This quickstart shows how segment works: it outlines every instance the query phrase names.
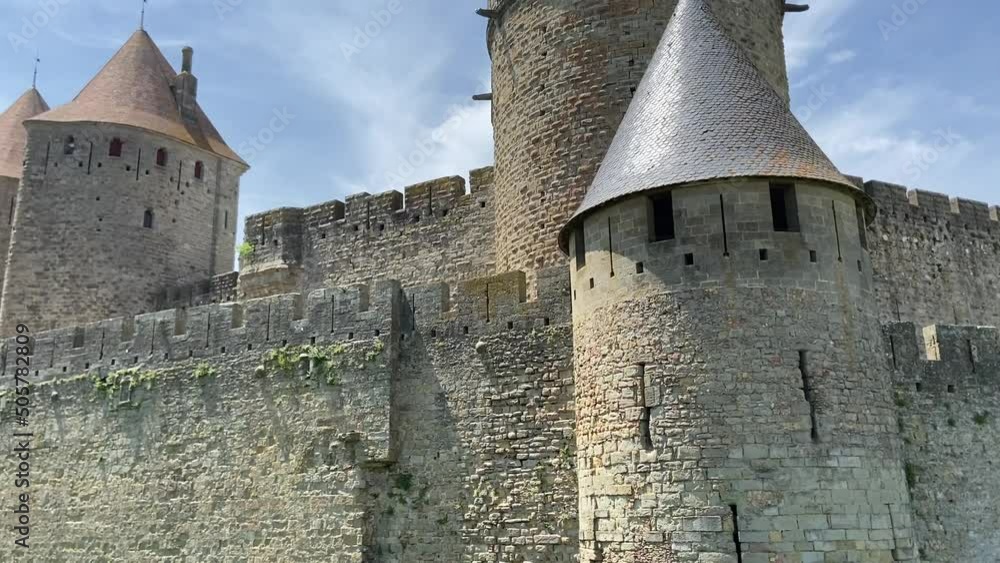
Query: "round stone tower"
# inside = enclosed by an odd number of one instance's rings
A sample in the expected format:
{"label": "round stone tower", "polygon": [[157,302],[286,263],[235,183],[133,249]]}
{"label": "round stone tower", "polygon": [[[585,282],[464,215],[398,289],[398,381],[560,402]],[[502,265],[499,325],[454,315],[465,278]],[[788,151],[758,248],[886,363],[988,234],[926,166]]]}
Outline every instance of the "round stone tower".
{"label": "round stone tower", "polygon": [[0,115],[0,289],[5,271],[18,189],[24,166],[24,156],[26,141],[25,121],[50,109],[36,88],[32,87],[15,101],[12,106]]}
{"label": "round stone tower", "polygon": [[185,49],[182,70],[177,74],[145,31],[138,30],[72,102],[28,120],[24,175],[19,192],[0,313],[4,335],[20,322],[38,330],[83,323],[150,310],[155,294],[171,287],[203,281],[214,275],[233,269],[239,178],[249,167],[227,146],[197,103],[197,81],[192,73],[192,51]]}
{"label": "round stone tower", "polygon": [[888,374],[872,292],[871,266],[865,239],[865,223],[875,212],[867,195],[841,175],[788,110],[787,104],[702,0],[682,0],[580,209],[560,232],[560,244],[571,256],[582,562],[657,563],[673,561],[754,562],[900,561],[913,559],[909,500]]}
{"label": "round stone tower", "polygon": [[[675,7],[678,0],[623,1],[619,0],[490,0],[488,45],[492,60],[493,96],[497,184],[497,260],[499,270],[530,270],[563,262],[564,258],[555,244],[556,234],[580,203],[609,145]],[[788,90],[782,34],[783,0],[712,0],[708,1],[728,34],[742,46],[774,89],[787,100]]]}

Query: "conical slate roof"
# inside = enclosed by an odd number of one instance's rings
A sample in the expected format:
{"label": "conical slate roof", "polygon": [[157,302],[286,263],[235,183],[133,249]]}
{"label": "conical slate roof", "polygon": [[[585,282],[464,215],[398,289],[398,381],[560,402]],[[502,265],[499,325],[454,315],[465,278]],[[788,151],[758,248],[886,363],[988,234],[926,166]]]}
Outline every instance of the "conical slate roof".
{"label": "conical slate roof", "polygon": [[4,113],[0,114],[0,176],[15,178],[21,178],[23,169],[24,153],[27,138],[27,134],[23,124],[26,120],[49,110],[49,107],[38,91],[33,88],[24,93]]}
{"label": "conical slate roof", "polygon": [[561,247],[567,248],[569,234],[583,215],[614,200],[653,189],[701,181],[746,177],[785,177],[826,181],[862,193],[840,173],[801,125],[781,97],[760,74],[746,52],[727,35],[704,0],[681,0],[582,205],[559,234]]}
{"label": "conical slate roof", "polygon": [[202,148],[223,157],[244,162],[226,143],[199,106],[197,110],[198,119],[194,125],[184,122],[170,86],[177,74],[150,37],[143,29],[135,33],[104,67],[71,102],[39,116],[33,120],[53,122],[103,122],[136,127],[164,135]]}

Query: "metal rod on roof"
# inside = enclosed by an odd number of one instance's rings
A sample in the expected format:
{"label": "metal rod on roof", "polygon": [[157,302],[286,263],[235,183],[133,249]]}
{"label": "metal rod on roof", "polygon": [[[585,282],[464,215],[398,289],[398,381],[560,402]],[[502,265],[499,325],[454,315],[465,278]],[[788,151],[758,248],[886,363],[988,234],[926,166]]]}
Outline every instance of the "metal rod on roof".
{"label": "metal rod on roof", "polygon": [[41,61],[37,48],[36,49],[36,57],[34,63],[34,70],[32,86],[33,89],[36,89],[37,85],[38,68]]}

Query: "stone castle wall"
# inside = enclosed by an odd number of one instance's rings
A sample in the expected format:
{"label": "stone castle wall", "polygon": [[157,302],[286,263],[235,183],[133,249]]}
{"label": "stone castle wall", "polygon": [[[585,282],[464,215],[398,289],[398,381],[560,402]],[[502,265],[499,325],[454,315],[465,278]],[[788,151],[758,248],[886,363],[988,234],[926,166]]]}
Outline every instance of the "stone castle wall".
{"label": "stone castle wall", "polygon": [[[862,283],[883,252],[870,229],[871,258],[846,252],[837,260],[822,209],[803,191],[803,223],[817,227],[800,234],[771,232],[770,226],[749,218],[768,203],[752,190],[737,190],[728,210],[731,261],[756,272],[754,280],[738,275],[702,296],[679,295],[647,306],[674,312],[669,350],[640,349],[644,358],[613,354],[616,388],[600,389],[574,371],[573,333],[607,335],[609,327],[621,325],[622,350],[632,349],[628,335],[665,329],[641,308],[596,314],[593,323],[570,327],[571,293],[563,266],[537,272],[533,290],[522,273],[475,277],[477,270],[492,274],[492,189],[488,169],[475,172],[471,194],[458,179],[443,179],[406,190],[406,206],[398,194],[348,197],[340,219],[339,202],[254,216],[277,218],[247,236],[261,243],[243,265],[296,265],[295,294],[234,301],[241,276],[231,273],[162,293],[156,303],[171,310],[39,334],[34,354],[43,449],[56,465],[38,481],[48,521],[78,522],[108,510],[123,497],[136,499],[118,512],[129,530],[124,540],[96,542],[100,533],[72,524],[60,539],[43,524],[36,533],[48,556],[72,560],[73,546],[84,542],[112,562],[137,557],[121,547],[143,545],[141,557],[323,558],[334,554],[346,561],[424,562],[481,561],[562,563],[575,560],[579,538],[593,547],[615,545],[628,506],[638,506],[635,523],[667,509],[689,511],[674,530],[650,530],[643,550],[666,548],[675,556],[690,545],[725,554],[739,525],[745,562],[801,538],[820,553],[838,553],[848,542],[864,541],[891,551],[909,540],[910,515],[897,482],[913,481],[916,541],[928,560],[967,560],[997,544],[990,466],[993,423],[989,387],[994,331],[939,327],[937,335],[969,332],[978,372],[958,359],[926,363],[904,335],[885,346],[897,354],[895,408],[869,404],[892,390],[886,378],[853,377],[852,364],[885,354],[864,328],[873,325],[876,308],[858,309],[852,334],[801,341],[800,326],[816,327],[825,304],[808,300],[816,281],[787,273],[810,267],[830,278],[836,270]],[[722,262],[710,251],[721,244],[711,202],[689,206],[678,200],[678,229],[695,228],[702,238],[649,245],[641,260],[630,245],[616,246],[615,278],[577,279],[577,299],[616,299],[646,291],[635,284],[654,273],[673,284],[704,283]],[[341,344],[346,363],[337,385],[257,374],[269,350],[314,343],[321,348]],[[621,409],[604,423],[613,437],[600,443],[602,463],[636,477],[666,471],[696,472],[673,481],[682,502],[617,478],[607,482],[592,474],[597,436],[590,410],[612,402]],[[758,415],[761,424],[781,431],[734,438],[728,446],[696,446],[699,427],[678,424],[703,411],[707,433],[737,416],[727,405],[755,405],[755,396],[771,405],[773,419]],[[804,499],[843,479],[885,481],[885,511],[869,498],[847,498],[810,513]],[[126,406],[97,392],[84,374],[109,374],[130,368],[159,374],[153,389],[137,388]],[[825,377],[816,383],[817,421],[832,442],[811,444],[800,379],[799,348]],[[717,392],[691,394],[699,369],[698,356],[727,374],[736,365],[755,366],[753,382],[736,374]],[[714,358],[706,350],[734,350],[733,342],[748,342],[761,326],[776,330],[753,356]],[[845,201],[839,217],[843,251],[861,244],[853,207]],[[191,505],[195,521],[213,521],[213,526],[147,525],[177,511],[176,505]],[[651,439],[671,446],[651,458],[639,434],[646,408]],[[854,341],[857,349],[843,357],[827,354],[820,342]],[[701,343],[733,337],[708,348],[682,346],[682,336],[693,330]],[[374,283],[379,270],[408,277],[408,283]],[[869,443],[849,427],[854,419],[880,437]],[[198,381],[192,375],[201,363],[214,367],[216,376]],[[388,355],[371,365],[374,339],[383,341]],[[954,378],[956,393],[921,382]],[[902,436],[902,456],[878,458],[864,452],[897,450]],[[791,491],[790,482],[819,482],[820,489]],[[254,534],[242,528],[247,516],[266,525]],[[361,267],[338,267],[356,248]],[[730,326],[726,334],[698,332],[698,326]],[[584,367],[597,350],[584,346],[577,352]],[[866,292],[885,290],[877,271]],[[611,269],[599,252],[588,267]],[[0,412],[9,417],[10,396],[1,394]],[[863,505],[870,514],[853,520],[847,513]],[[384,223],[393,236],[368,238]],[[802,509],[793,515],[774,508],[789,503]],[[598,250],[603,241],[599,228],[588,245]],[[984,381],[979,393],[965,390],[970,381]],[[441,283],[440,270],[454,274],[452,285]],[[329,290],[334,278],[355,286]],[[788,291],[769,288],[776,283],[802,286]],[[632,223],[636,229],[648,219],[641,210]],[[938,346],[947,359],[957,343]],[[163,467],[176,466],[170,477],[156,475]],[[842,374],[844,389],[826,380]],[[483,247],[487,256],[462,261]],[[695,267],[685,267],[686,254],[694,254]],[[852,404],[865,412],[844,417]],[[441,207],[430,213],[430,192]],[[694,494],[702,482],[714,492]],[[220,539],[202,530],[223,529]],[[803,242],[785,249],[787,237]]]}
{"label": "stone castle wall", "polygon": [[447,177],[408,187],[402,192],[390,191],[374,195],[364,193],[306,208],[285,208],[247,217],[244,238],[253,248],[241,261],[240,284],[241,295],[253,297],[291,291],[307,291],[324,286],[369,282],[376,279],[391,278],[408,285],[444,280],[461,280],[490,275],[495,272],[493,168],[485,168],[470,172],[471,184],[467,193],[464,178]]}
{"label": "stone castle wall", "polygon": [[[414,562],[480,561],[570,563],[576,552],[576,504],[572,351],[565,272],[561,269],[537,274],[539,299],[527,300],[525,274],[510,274],[449,285],[439,283],[403,288],[392,282],[183,309],[112,320],[37,335],[34,356],[36,456],[40,460],[35,479],[39,523],[32,534],[38,560],[94,561],[168,560],[172,558]],[[292,375],[259,368],[270,351],[314,345],[338,366],[333,385],[307,360]],[[154,375],[149,384],[108,394],[95,388],[93,375],[116,377],[123,368]],[[12,394],[0,394],[4,425],[10,423]],[[216,371],[202,379],[194,375],[205,367]]]}
{"label": "stone castle wall", "polygon": [[0,299],[2,299],[3,278],[6,272],[6,268],[10,239],[12,232],[17,193],[20,179],[0,176]]}
{"label": "stone castle wall", "polygon": [[941,323],[1000,326],[1000,237],[1000,224],[997,207],[982,203],[875,181],[865,183],[865,189],[878,203],[879,213],[872,229],[873,259],[876,277],[876,293],[883,322],[913,322],[920,326]]}
{"label": "stone castle wall", "polygon": [[[169,288],[197,282],[233,269],[239,177],[244,166],[186,145],[125,127],[93,124],[61,124],[35,123],[30,125],[25,172],[18,199],[2,306],[2,323],[7,335],[14,324],[24,321],[38,328],[69,325],[153,310],[154,295]],[[112,138],[124,140],[122,157],[108,156]],[[156,151],[161,148],[169,150],[166,166],[156,165]],[[204,178],[194,178],[195,162],[204,162]],[[152,228],[144,228],[146,210],[152,213]]]}
{"label": "stone castle wall", "polygon": [[[35,470],[32,485],[37,509],[31,555],[36,561],[265,560],[321,560],[335,554],[338,561],[362,563],[374,533],[367,483],[374,469],[393,461],[396,444],[391,408],[397,369],[401,296],[397,284],[384,283],[371,289],[323,290],[305,300],[296,295],[246,303],[143,315],[129,322],[119,319],[38,336],[35,349],[36,382],[34,393]],[[307,344],[314,338],[337,364],[333,384],[307,367],[290,372],[257,370],[266,351],[292,344]],[[135,388],[97,389],[93,376],[117,377],[125,369],[134,369]],[[10,424],[10,396],[4,396],[3,424]],[[1,465],[10,471],[13,457],[7,456]],[[4,364],[4,376],[14,368]]]}
{"label": "stone castle wall", "polygon": [[[676,6],[676,0],[635,1],[583,0],[491,0],[490,7],[501,10],[498,18],[491,20],[488,39],[493,71],[493,121],[496,143],[497,202],[497,263],[500,270],[532,270],[566,262],[556,243],[557,233],[579,205],[600,164]],[[725,28],[748,52],[777,91],[787,99],[788,89],[782,34],[783,8],[782,0],[709,1]]]}
{"label": "stone castle wall", "polygon": [[1000,455],[996,447],[1000,439],[1000,342],[997,329],[938,325],[926,328],[920,336],[912,322],[886,325],[885,336],[888,363],[893,367],[896,400],[900,413],[900,430],[905,446],[908,479],[913,501],[917,539],[923,561],[948,562],[993,563],[1000,552],[1000,514],[997,510],[997,492],[1000,488]]}

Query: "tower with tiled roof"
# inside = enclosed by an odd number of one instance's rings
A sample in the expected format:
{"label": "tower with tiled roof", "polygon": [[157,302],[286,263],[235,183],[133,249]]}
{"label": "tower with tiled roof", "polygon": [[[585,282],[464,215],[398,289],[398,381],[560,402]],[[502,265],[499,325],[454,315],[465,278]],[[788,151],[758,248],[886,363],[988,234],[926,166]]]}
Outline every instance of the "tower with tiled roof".
{"label": "tower with tiled roof", "polygon": [[898,561],[914,559],[908,494],[893,399],[882,347],[864,226],[875,210],[868,196],[838,171],[791,113],[783,96],[730,36],[703,0],[681,0],[582,205],[564,226],[559,241],[571,257],[573,301],[581,561],[635,563],[678,561]]}
{"label": "tower with tiled roof", "polygon": [[0,289],[2,287],[16,203],[17,192],[24,166],[24,150],[27,136],[24,123],[28,119],[49,110],[49,106],[34,86],[18,98],[9,108],[0,115]]}
{"label": "tower with tiled roof", "polygon": [[[578,207],[610,143],[677,4],[677,0],[490,0],[488,46],[492,61],[492,97],[495,138],[497,201],[497,263],[500,271],[533,269],[558,265],[564,260],[555,241],[559,229]],[[786,6],[784,0],[707,0],[728,33],[746,51],[771,85],[787,99],[788,89],[782,27]]]}
{"label": "tower with tiled roof", "polygon": [[145,30],[138,30],[71,102],[26,121],[25,165],[14,222],[0,315],[4,332],[21,321],[42,328],[71,325],[150,310],[155,295],[168,287],[201,282],[218,273],[228,272],[233,267],[239,181],[248,166],[225,142],[197,103],[197,81],[192,73],[193,51],[185,48],[181,73],[175,71]]}

